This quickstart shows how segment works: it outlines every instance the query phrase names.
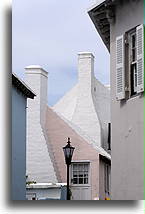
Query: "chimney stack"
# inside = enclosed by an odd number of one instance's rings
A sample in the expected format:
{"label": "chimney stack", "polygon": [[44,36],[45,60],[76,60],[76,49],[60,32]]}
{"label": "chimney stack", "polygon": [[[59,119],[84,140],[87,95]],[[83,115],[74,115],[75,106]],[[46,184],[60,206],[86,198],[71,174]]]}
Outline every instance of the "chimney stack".
{"label": "chimney stack", "polygon": [[26,72],[26,81],[27,83],[32,89],[36,94],[36,97],[34,102],[28,103],[31,107],[32,110],[34,111],[37,118],[42,124],[43,125],[45,121],[45,115],[47,103],[47,92],[48,72],[44,70],[41,66],[37,65],[30,65],[32,66],[28,66],[25,68]]}
{"label": "chimney stack", "polygon": [[88,52],[82,52],[78,54],[78,77],[79,89],[80,93],[91,93],[93,83],[94,73],[94,57],[92,53]]}
{"label": "chimney stack", "polygon": [[78,90],[77,94],[76,107],[72,118],[72,122],[77,125],[90,136],[92,136],[92,139],[97,143],[95,144],[101,146],[101,137],[100,139],[101,133],[99,119],[95,109],[93,97],[94,89],[94,80],[95,82],[94,73],[94,57],[92,53],[88,52],[82,52],[78,54]]}

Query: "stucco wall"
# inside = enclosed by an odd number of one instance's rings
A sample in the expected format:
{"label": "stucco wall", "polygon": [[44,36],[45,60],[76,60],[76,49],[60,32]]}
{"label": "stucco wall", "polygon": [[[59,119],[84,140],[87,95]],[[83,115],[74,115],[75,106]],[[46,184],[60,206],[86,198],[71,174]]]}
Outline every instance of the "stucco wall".
{"label": "stucco wall", "polygon": [[112,197],[113,200],[139,200],[143,199],[143,188],[144,184],[143,180],[144,176],[143,171],[144,163],[143,159],[144,155],[143,153],[144,149],[143,142],[143,96],[137,96],[128,100],[125,102],[116,100],[116,74],[115,67],[116,55],[115,44],[116,36],[119,36],[123,34],[134,27],[139,24],[143,24],[143,0],[133,1],[119,1],[116,7],[116,19],[115,23],[111,25],[111,41],[110,45],[111,59],[111,106],[112,140],[112,171],[111,175]]}
{"label": "stucco wall", "polygon": [[12,87],[12,158],[11,162],[12,166],[11,171],[12,169],[12,200],[25,200],[25,192],[26,176],[25,178],[26,172],[26,101],[27,103],[26,97],[24,97],[22,93],[18,91],[15,87]]}

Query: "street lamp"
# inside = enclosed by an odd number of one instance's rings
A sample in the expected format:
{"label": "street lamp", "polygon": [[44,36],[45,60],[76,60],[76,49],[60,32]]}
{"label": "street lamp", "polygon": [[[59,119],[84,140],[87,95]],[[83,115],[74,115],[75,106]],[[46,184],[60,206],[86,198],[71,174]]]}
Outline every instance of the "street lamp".
{"label": "street lamp", "polygon": [[73,152],[75,148],[70,145],[71,141],[70,143],[70,138],[68,138],[68,141],[66,146],[64,148],[63,146],[64,157],[65,155],[65,160],[67,167],[67,200],[70,200],[69,185],[69,166],[70,166],[73,154]]}

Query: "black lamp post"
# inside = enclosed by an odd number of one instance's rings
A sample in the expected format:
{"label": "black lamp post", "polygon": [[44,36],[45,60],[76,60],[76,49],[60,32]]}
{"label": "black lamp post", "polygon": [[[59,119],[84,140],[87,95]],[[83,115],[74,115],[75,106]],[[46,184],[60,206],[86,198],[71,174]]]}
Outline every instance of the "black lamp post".
{"label": "black lamp post", "polygon": [[70,166],[73,154],[73,152],[75,148],[70,145],[71,141],[70,143],[70,138],[68,138],[68,141],[66,146],[64,147],[63,148],[65,159],[65,160],[67,167],[67,200],[70,200],[69,183],[69,166]]}

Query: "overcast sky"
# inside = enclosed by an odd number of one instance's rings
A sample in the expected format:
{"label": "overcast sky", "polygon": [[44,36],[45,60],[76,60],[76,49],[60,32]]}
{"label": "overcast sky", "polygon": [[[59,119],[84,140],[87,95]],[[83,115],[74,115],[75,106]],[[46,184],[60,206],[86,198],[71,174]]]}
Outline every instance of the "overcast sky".
{"label": "overcast sky", "polygon": [[40,65],[49,72],[48,81],[48,104],[51,106],[55,104],[64,94],[76,84],[77,80],[77,52],[88,51],[93,53],[95,57],[95,75],[98,80],[105,84],[109,84],[109,54],[98,34],[92,22],[87,13],[87,9],[96,1],[88,0],[17,0],[13,0],[12,20],[13,34],[12,38],[13,64],[13,70],[20,78],[24,79],[25,67],[29,65]]}

